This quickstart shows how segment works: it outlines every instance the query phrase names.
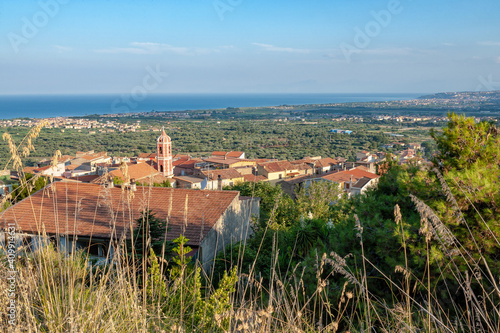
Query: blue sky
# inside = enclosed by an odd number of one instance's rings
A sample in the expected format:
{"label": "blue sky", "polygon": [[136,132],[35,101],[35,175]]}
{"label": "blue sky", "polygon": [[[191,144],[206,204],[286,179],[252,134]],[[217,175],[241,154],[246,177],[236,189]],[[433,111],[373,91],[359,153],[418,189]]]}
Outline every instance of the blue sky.
{"label": "blue sky", "polygon": [[[65,93],[125,93],[141,88],[154,93],[222,93],[229,92],[342,93],[427,92],[500,89],[500,1],[426,0],[315,0],[308,1],[214,0],[40,0],[2,0],[0,6],[0,94]],[[161,73],[152,76],[151,71]]]}

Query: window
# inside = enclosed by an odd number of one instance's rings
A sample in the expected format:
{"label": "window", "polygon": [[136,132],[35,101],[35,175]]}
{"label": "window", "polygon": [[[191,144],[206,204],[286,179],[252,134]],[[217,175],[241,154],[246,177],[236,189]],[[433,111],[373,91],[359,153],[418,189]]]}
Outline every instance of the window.
{"label": "window", "polygon": [[159,153],[160,155],[163,154],[162,150],[162,146],[159,146]]}
{"label": "window", "polygon": [[101,257],[105,256],[105,249],[104,244],[96,243],[92,244],[91,244],[88,249],[90,255]]}
{"label": "window", "polygon": [[160,165],[160,172],[164,172],[164,168],[163,165]]}

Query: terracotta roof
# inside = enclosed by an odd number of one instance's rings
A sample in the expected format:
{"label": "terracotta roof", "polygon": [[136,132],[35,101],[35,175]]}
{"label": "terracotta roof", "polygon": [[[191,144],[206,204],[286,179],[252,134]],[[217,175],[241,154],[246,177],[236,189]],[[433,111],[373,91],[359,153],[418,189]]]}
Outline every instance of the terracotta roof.
{"label": "terracotta roof", "polygon": [[223,179],[228,179],[241,178],[242,176],[238,171],[233,168],[230,168],[226,169],[220,169],[212,170],[202,171],[202,174],[208,178],[210,180],[217,180],[220,174],[222,180]]}
{"label": "terracotta roof", "polygon": [[259,164],[268,162],[272,162],[273,160],[274,159],[262,158],[260,159],[248,159],[245,161],[251,161],[256,163]]}
{"label": "terracotta roof", "polygon": [[[144,178],[154,176],[160,173],[148,164],[146,163],[139,163],[137,164],[128,164],[127,173],[130,179],[135,179],[137,182]],[[117,169],[109,172],[109,176],[118,178],[126,181],[126,177],[120,169]]]}
{"label": "terracotta roof", "polygon": [[157,153],[139,153],[138,156],[138,158],[147,158],[151,159],[152,158],[156,158]]}
{"label": "terracotta roof", "polygon": [[309,170],[313,169],[312,167],[305,163],[299,163],[301,164],[295,163],[294,165],[295,169],[300,171],[305,170]]}
{"label": "terracotta roof", "polygon": [[200,183],[205,179],[197,177],[193,176],[175,176],[172,178],[182,181],[190,183]]}
{"label": "terracotta roof", "polygon": [[52,166],[50,165],[48,165],[43,167],[37,168],[33,171],[38,172],[39,172],[47,170],[51,168]]}
{"label": "terracotta roof", "polygon": [[187,169],[194,169],[196,164],[202,162],[202,160],[200,159],[193,159],[189,160],[179,160],[172,162],[173,166]]}
{"label": "terracotta roof", "polygon": [[249,174],[247,175],[243,175],[244,181],[247,182],[255,182],[266,181],[268,180],[267,177],[266,177],[262,175],[257,175]]}
{"label": "terracotta roof", "polygon": [[328,157],[327,158],[323,158],[316,161],[316,165],[322,167],[327,167],[332,165],[336,165],[340,162],[332,158]]}
{"label": "terracotta roof", "polygon": [[192,158],[191,155],[185,154],[176,154],[171,158],[175,161],[180,159],[189,160]]}
{"label": "terracotta roof", "polygon": [[80,181],[86,183],[90,183],[95,180],[99,178],[101,176],[97,175],[86,175],[82,176],[78,176],[67,178],[71,180]]}
{"label": "terracotta roof", "polygon": [[307,157],[304,158],[299,160],[292,161],[289,163],[296,164],[304,164],[302,163],[314,164],[317,160]]}
{"label": "terracotta roof", "polygon": [[364,177],[371,179],[379,178],[381,176],[359,169],[354,169],[350,170],[342,171],[338,172],[330,173],[321,177],[322,178],[332,181],[337,182],[343,182],[350,181],[352,175],[352,181],[356,181]]}
{"label": "terracotta roof", "polygon": [[283,172],[287,170],[296,170],[296,166],[292,165],[289,161],[283,160],[285,161],[280,161],[263,163],[259,164],[269,173],[280,172]]}
{"label": "terracotta roof", "polygon": [[[198,246],[202,240],[230,205],[240,194],[236,191],[203,191],[195,190],[149,187],[137,187],[137,191],[133,192],[119,188],[106,188],[93,184],[65,182],[58,182],[50,185],[6,210],[0,214],[0,227],[5,227],[7,223],[16,222],[17,229],[29,233],[35,233],[44,231],[48,234],[65,234],[101,238],[110,238],[114,228],[118,238],[125,234],[128,238],[130,234],[130,228],[135,226],[135,221],[144,209],[151,209],[159,219],[166,220],[170,213],[168,225],[167,240],[178,238],[184,228],[184,215],[187,221],[184,234],[189,240],[188,245]],[[187,215],[185,210],[187,204]]]}
{"label": "terracotta roof", "polygon": [[239,151],[232,151],[228,152],[224,151],[214,151],[211,156],[220,156],[224,157],[224,156],[232,158],[238,158],[245,152]]}
{"label": "terracotta roof", "polygon": [[[340,172],[332,173],[322,176],[321,178],[332,181],[338,183],[347,182],[351,180],[351,175],[342,171]],[[353,176],[353,180],[357,180],[354,178]]]}
{"label": "terracotta roof", "polygon": [[292,185],[301,183],[309,179],[315,178],[318,176],[316,175],[301,175],[296,177],[284,180],[282,181]]}
{"label": "terracotta roof", "polygon": [[82,158],[90,161],[104,157],[108,157],[107,154],[107,152],[100,152],[98,153],[85,155],[80,157]]}
{"label": "terracotta roof", "polygon": [[24,173],[34,173],[37,168],[35,167],[24,167],[23,170]]}
{"label": "terracotta roof", "polygon": [[214,157],[204,158],[204,161],[217,164],[230,165],[237,163],[245,162],[249,162],[249,164],[255,164],[255,161],[251,160],[243,159],[228,157],[225,158],[220,156],[212,156]]}

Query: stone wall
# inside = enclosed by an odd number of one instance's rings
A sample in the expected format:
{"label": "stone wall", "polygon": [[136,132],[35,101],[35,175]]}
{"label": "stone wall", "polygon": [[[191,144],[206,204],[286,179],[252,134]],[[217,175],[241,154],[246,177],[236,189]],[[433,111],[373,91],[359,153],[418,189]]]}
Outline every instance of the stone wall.
{"label": "stone wall", "polygon": [[200,244],[201,252],[198,258],[203,264],[204,269],[209,272],[213,264],[214,257],[228,245],[237,243],[248,238],[253,232],[251,227],[253,218],[259,219],[260,202],[260,198],[236,197],[228,208]]}

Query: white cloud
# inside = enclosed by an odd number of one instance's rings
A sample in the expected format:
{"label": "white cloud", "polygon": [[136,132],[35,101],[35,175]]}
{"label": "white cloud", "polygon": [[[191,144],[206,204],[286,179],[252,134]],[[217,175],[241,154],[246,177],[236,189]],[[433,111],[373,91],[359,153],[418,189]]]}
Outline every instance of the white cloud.
{"label": "white cloud", "polygon": [[[132,42],[129,47],[117,48],[101,49],[95,50],[95,52],[102,53],[111,53],[146,54],[154,54],[171,53],[181,55],[196,55],[207,54],[211,53],[220,52],[220,49],[215,48],[209,49],[211,48],[184,47],[174,46],[167,44],[156,43],[148,42]],[[223,49],[227,49],[227,47],[223,47]]]}
{"label": "white cloud", "polygon": [[500,46],[500,41],[482,41],[477,43],[479,44],[477,45],[488,46]]}
{"label": "white cloud", "polygon": [[450,47],[455,46],[455,45],[456,44],[447,42],[442,44],[444,46]]}
{"label": "white cloud", "polygon": [[287,47],[280,47],[268,44],[258,43],[252,43],[253,45],[258,46],[262,48],[266,51],[275,52],[279,52],[296,53],[300,53],[305,54],[310,53],[310,50],[306,49],[299,49]]}

